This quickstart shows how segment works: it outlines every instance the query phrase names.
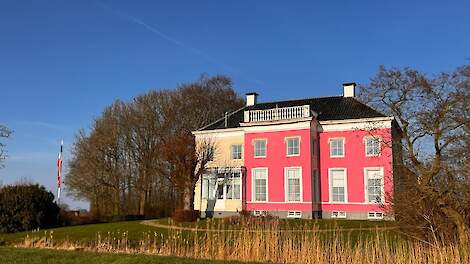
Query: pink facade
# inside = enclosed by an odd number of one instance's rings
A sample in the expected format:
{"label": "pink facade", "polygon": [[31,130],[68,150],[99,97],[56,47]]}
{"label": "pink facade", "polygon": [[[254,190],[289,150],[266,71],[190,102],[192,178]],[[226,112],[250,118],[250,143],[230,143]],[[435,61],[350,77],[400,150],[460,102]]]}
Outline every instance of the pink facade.
{"label": "pink facade", "polygon": [[[276,214],[288,211],[301,211],[308,214],[315,212],[327,218],[332,212],[341,211],[352,214],[360,214],[365,215],[370,212],[384,212],[383,204],[388,204],[389,198],[393,191],[391,134],[390,128],[369,131],[357,129],[340,131],[322,132],[316,132],[316,122],[312,122],[312,128],[293,130],[269,131],[269,126],[265,128],[268,132],[245,132],[244,158],[247,176],[246,181],[246,209],[250,211],[264,211]],[[385,203],[379,204],[367,201],[365,180],[366,182],[365,172],[367,168],[379,169],[383,170],[383,186]],[[300,202],[286,202],[285,169],[289,167],[301,167],[302,175],[302,197]],[[253,201],[253,181],[252,174],[253,168],[268,168],[268,202],[259,202]],[[332,202],[330,194],[331,186],[330,169],[339,169],[345,169],[346,187],[346,198],[344,202]],[[379,156],[366,156],[365,138],[372,136],[379,137],[381,141],[380,147],[381,151]],[[300,155],[292,157],[286,156],[286,140],[290,137],[300,137]],[[339,138],[344,139],[344,157],[330,157],[330,147],[329,140]],[[254,157],[254,147],[253,142],[258,139],[266,139],[266,157]],[[315,188],[315,184],[319,185]]]}
{"label": "pink facade", "polygon": [[[365,181],[365,168],[383,168],[384,179],[385,205],[389,202],[388,200],[393,190],[392,165],[392,150],[390,146],[391,138],[391,129],[381,129],[379,130],[369,131],[361,130],[345,131],[323,132],[319,133],[320,149],[320,173],[321,199],[320,210],[325,211],[367,212],[372,211],[383,211],[380,205],[366,202]],[[329,168],[345,168],[347,177],[347,203],[335,203],[330,200],[330,189]],[[382,140],[380,156],[376,156],[366,157],[365,148],[364,138],[372,135],[379,136]],[[344,138],[344,157],[330,157],[329,138]]]}
{"label": "pink facade", "polygon": [[[287,211],[291,210],[308,211],[312,211],[312,180],[311,139],[311,133],[310,129],[302,129],[300,130],[294,130],[267,132],[245,133],[245,151],[244,158],[247,171],[246,190],[247,210]],[[300,202],[286,202],[285,187],[285,173],[284,171],[286,167],[301,167],[302,179],[302,196]],[[252,168],[268,168],[268,202],[254,202],[252,199]],[[289,137],[300,137],[300,155],[288,157],[286,154],[286,144],[285,139]],[[254,153],[253,141],[257,139],[266,139],[267,144],[266,151],[267,149],[266,157],[254,157]]]}

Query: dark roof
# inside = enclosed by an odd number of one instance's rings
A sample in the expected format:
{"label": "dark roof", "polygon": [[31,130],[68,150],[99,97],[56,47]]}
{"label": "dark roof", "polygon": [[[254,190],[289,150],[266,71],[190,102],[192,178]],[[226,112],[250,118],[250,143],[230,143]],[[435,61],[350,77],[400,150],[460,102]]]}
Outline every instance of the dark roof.
{"label": "dark roof", "polygon": [[310,109],[316,112],[318,115],[317,119],[320,121],[335,120],[353,119],[379,117],[385,117],[385,115],[364,104],[352,97],[333,96],[331,97],[327,97],[313,98],[293,100],[259,103],[255,105],[242,108],[229,114],[227,118],[227,126],[225,126],[225,117],[222,118],[207,126],[200,129],[201,130],[208,130],[230,128],[234,128],[239,127],[244,117],[244,110],[261,110],[279,107],[286,107],[306,105],[310,105]]}

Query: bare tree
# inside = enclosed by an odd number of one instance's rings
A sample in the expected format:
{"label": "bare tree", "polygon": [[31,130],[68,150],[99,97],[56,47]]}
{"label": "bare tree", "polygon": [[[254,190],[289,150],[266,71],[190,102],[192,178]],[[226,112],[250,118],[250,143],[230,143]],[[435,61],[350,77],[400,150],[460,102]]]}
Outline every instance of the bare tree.
{"label": "bare tree", "polygon": [[426,238],[433,238],[437,234],[444,236],[449,236],[454,233],[461,242],[467,242],[469,238],[469,210],[470,204],[468,183],[469,179],[468,168],[470,112],[469,100],[470,84],[470,66],[463,66],[451,74],[442,73],[430,78],[414,69],[380,68],[378,73],[369,84],[363,87],[361,96],[363,100],[386,114],[394,116],[401,128],[402,147],[404,160],[400,175],[396,176],[396,191],[394,196],[393,205],[397,219],[404,228]]}
{"label": "bare tree", "polygon": [[[3,138],[9,138],[11,135],[12,131],[8,128],[6,126],[0,125],[0,140]],[[6,151],[5,149],[6,145],[1,140],[0,143],[0,168],[3,168],[3,161],[6,157]]]}
{"label": "bare tree", "polygon": [[230,78],[220,76],[210,77],[202,76],[198,81],[178,86],[177,89],[153,91],[137,96],[130,102],[117,101],[107,108],[103,112],[93,123],[88,134],[81,130],[75,139],[69,173],[65,181],[75,199],[88,199],[96,215],[112,216],[131,214],[146,216],[155,216],[168,213],[177,206],[191,209],[195,183],[203,171],[212,147],[208,144],[197,145],[191,132],[223,116],[225,112],[237,109],[243,104],[243,100],[234,92]]}

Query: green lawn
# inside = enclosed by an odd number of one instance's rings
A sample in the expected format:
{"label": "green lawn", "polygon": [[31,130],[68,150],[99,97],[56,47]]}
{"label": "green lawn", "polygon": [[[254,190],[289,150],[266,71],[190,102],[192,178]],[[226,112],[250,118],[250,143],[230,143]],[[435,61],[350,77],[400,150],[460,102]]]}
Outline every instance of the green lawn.
{"label": "green lawn", "polygon": [[212,264],[233,263],[242,263],[243,262],[227,261],[195,260],[186,258],[172,257],[152,256],[139,254],[139,255],[118,254],[106,253],[76,252],[44,249],[28,249],[4,247],[0,247],[0,263],[5,264],[13,263],[18,264],[37,264],[50,263],[69,264],[76,263],[85,264],[104,263],[127,264],[133,263],[138,264],[144,264],[148,263],[157,264],[173,264],[208,263]]}
{"label": "green lawn", "polygon": [[[122,237],[122,232],[127,232],[129,241],[137,241],[143,238],[145,233],[150,233],[152,236],[155,232],[164,237],[168,234],[168,229],[155,227],[142,224],[141,221],[129,221],[125,222],[120,222],[97,224],[86,225],[56,228],[47,230],[49,235],[52,230],[54,241],[60,241],[67,240],[73,242],[83,242],[96,241],[98,231],[103,239],[109,232],[111,237]],[[339,220],[280,220],[280,229],[287,230],[310,229],[311,226],[316,225],[320,230],[340,228],[345,231],[341,233],[343,237],[354,240],[369,237],[374,235],[375,231],[355,230],[348,230],[348,229],[384,227],[390,227],[394,225],[394,222],[377,221],[361,221]],[[224,224],[223,219],[202,220],[194,223],[173,223],[167,218],[152,221],[158,224],[169,225],[171,224],[186,227],[196,227],[222,230],[231,229],[239,229],[240,226]],[[22,241],[29,233],[31,237],[32,231],[9,234],[0,234],[0,245],[3,244],[11,245]],[[325,232],[327,233],[315,234],[328,239],[334,232]],[[45,230],[42,230],[34,236],[44,236]],[[392,237],[396,235],[390,230],[384,231]],[[183,231],[183,234],[189,235],[192,231]]]}
{"label": "green lawn", "polygon": [[[49,229],[47,231],[53,230],[53,236],[55,240],[66,240],[83,242],[95,240],[99,231],[102,236],[104,236],[109,232],[117,235],[118,233],[127,232],[130,240],[137,240],[141,238],[143,233],[148,232],[156,232],[165,234],[167,230],[149,226],[143,225],[140,220],[138,221],[133,221],[119,222],[96,224],[74,226]],[[9,234],[0,234],[0,240],[4,240],[8,244],[18,242],[24,239],[27,235],[33,233],[30,231],[25,232],[21,232]],[[43,230],[38,232],[41,236],[45,230]]]}

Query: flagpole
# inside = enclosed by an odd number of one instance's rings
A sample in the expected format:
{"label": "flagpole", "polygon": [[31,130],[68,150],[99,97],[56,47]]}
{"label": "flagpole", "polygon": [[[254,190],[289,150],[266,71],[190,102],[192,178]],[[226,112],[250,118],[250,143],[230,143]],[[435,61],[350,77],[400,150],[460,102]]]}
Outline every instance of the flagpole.
{"label": "flagpole", "polygon": [[60,204],[61,186],[62,167],[63,153],[63,138],[61,141],[60,151],[58,155],[57,166],[57,202],[59,206]]}

